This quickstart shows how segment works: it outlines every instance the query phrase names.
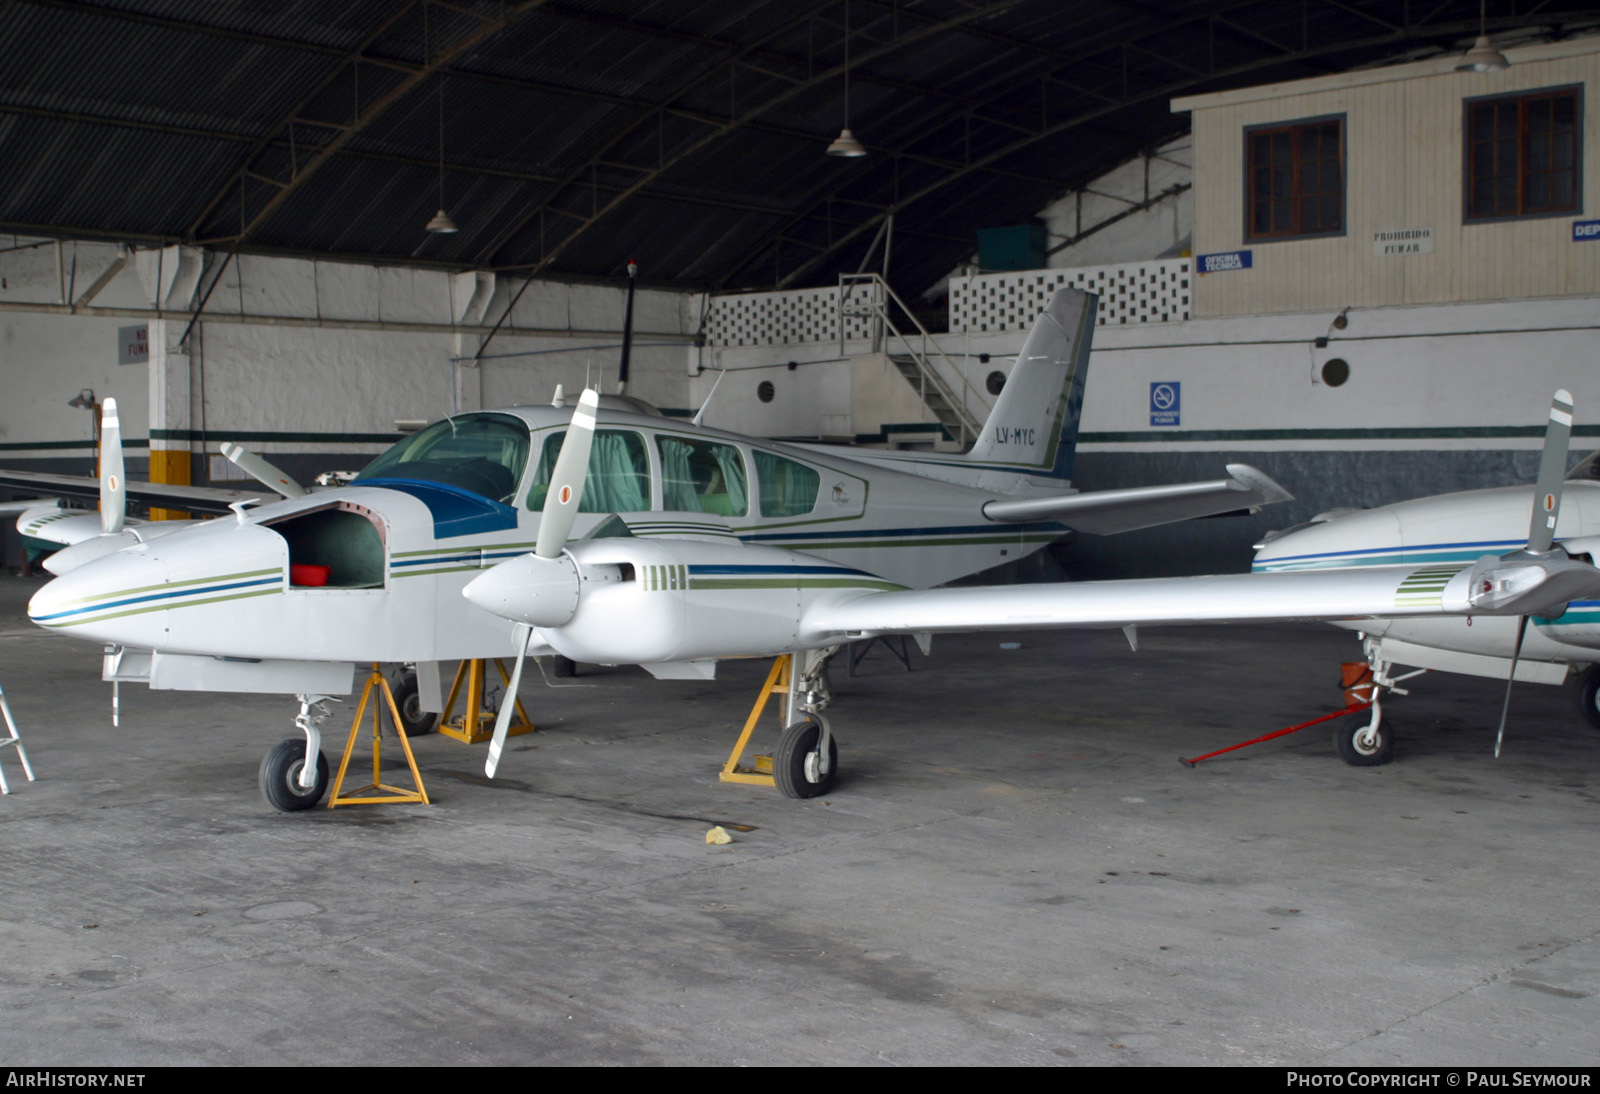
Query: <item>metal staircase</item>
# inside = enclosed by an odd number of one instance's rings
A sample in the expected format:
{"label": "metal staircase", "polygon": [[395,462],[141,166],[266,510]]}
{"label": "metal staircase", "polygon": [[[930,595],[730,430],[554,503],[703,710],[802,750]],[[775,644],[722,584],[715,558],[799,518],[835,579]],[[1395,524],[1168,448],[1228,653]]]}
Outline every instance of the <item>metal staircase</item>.
{"label": "metal staircase", "polygon": [[877,273],[840,274],[839,306],[841,339],[850,318],[870,320],[874,352],[883,351],[910,383],[947,434],[963,451],[975,441],[991,407],[906,305]]}

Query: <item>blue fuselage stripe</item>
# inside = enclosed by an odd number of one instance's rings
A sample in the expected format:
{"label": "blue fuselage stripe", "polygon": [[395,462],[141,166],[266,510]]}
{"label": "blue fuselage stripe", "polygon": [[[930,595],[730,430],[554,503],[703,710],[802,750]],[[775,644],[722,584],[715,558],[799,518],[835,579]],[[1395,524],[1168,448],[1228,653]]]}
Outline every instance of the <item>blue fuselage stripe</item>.
{"label": "blue fuselage stripe", "polygon": [[281,575],[253,580],[216,585],[193,587],[103,602],[88,606],[75,608],[43,616],[31,617],[38,622],[46,622],[166,599],[205,595],[244,588],[283,584]]}

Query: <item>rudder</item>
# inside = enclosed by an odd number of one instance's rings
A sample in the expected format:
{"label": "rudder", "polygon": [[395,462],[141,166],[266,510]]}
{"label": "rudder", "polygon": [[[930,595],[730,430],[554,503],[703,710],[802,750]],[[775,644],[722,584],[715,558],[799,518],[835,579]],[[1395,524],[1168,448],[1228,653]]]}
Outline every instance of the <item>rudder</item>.
{"label": "rudder", "polygon": [[1072,472],[1097,303],[1097,296],[1072,287],[1058,289],[1033,327],[975,445],[965,458],[968,462],[1022,472],[1031,476],[1069,480]]}

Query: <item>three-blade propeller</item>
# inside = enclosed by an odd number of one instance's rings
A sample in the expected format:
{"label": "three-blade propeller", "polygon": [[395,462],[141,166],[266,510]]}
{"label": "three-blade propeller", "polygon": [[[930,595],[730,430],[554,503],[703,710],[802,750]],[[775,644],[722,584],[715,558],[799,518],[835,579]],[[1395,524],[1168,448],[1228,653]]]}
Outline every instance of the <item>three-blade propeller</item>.
{"label": "three-blade propeller", "polygon": [[[1527,547],[1506,557],[1507,561],[1546,559],[1555,553],[1564,558],[1564,553],[1553,552],[1554,537],[1559,513],[1575,404],[1571,392],[1559,388],[1553,396],[1535,489]],[[1519,616],[1500,722],[1497,731],[1494,755],[1499,758],[1508,716],[1511,693],[1529,618],[1525,613]]]}
{"label": "three-blade propeller", "polygon": [[[533,628],[558,626],[570,620],[577,609],[581,579],[575,564],[563,551],[580,507],[594,437],[599,395],[595,390],[586,388],[580,399],[551,474],[534,553],[498,565],[469,583],[462,593],[472,604],[518,620],[520,633],[518,658],[496,721],[485,767],[486,776],[494,777],[507,735]],[[514,598],[520,608],[512,614],[505,609]]]}

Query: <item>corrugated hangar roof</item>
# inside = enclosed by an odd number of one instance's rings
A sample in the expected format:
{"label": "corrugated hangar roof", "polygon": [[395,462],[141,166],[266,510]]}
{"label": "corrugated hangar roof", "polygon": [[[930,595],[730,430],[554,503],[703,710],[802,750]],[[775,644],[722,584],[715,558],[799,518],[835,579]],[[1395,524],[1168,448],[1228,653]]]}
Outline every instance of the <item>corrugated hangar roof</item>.
{"label": "corrugated hangar roof", "polygon": [[[410,262],[587,278],[614,278],[636,257],[646,282],[728,288],[820,284],[858,266],[886,217],[893,216],[891,278],[904,291],[919,292],[973,252],[976,229],[1025,221],[1048,203],[1188,125],[1168,109],[1172,96],[1298,78],[1465,47],[1480,27],[1476,0],[590,0],[5,0],[0,22],[0,230]],[[1504,38],[1557,37],[1600,24],[1594,4],[1580,0],[1497,0],[1486,5],[1487,30]],[[846,120],[870,154],[844,160],[823,153]],[[429,234],[423,227],[441,203],[462,228],[456,235]]]}

